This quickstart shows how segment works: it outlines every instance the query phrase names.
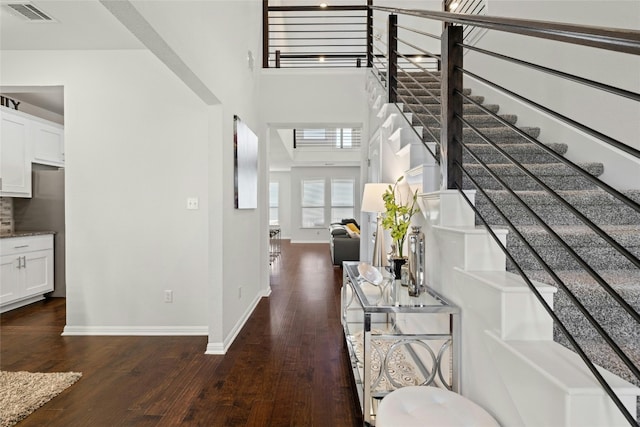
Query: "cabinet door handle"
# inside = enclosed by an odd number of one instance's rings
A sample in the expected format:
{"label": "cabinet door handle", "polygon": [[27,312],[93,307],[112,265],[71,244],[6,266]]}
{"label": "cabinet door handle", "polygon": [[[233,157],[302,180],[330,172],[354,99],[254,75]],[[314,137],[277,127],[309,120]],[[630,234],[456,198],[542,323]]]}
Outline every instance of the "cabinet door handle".
{"label": "cabinet door handle", "polygon": [[26,268],[27,267],[26,262],[26,256],[24,256],[22,257],[23,261],[23,268]]}
{"label": "cabinet door handle", "polygon": [[17,268],[20,269],[22,268],[22,257],[18,257],[18,264]]}
{"label": "cabinet door handle", "polygon": [[17,246],[14,246],[14,249],[26,248],[30,246],[28,245],[21,245]]}

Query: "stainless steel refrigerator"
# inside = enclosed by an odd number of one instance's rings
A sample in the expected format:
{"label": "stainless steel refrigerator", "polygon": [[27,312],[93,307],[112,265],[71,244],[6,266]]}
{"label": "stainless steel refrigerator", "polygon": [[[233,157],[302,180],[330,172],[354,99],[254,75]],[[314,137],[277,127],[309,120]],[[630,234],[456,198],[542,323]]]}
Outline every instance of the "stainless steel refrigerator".
{"label": "stainless steel refrigerator", "polygon": [[66,297],[65,270],[65,244],[64,169],[34,164],[32,180],[32,198],[14,198],[13,203],[15,231],[55,231],[54,240],[54,287],[54,291],[49,295],[55,297]]}

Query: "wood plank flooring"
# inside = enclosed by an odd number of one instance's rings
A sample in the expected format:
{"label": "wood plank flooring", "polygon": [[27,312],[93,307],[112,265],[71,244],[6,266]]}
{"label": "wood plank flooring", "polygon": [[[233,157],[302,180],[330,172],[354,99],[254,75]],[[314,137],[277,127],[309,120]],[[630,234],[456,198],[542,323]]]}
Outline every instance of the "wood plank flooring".
{"label": "wood plank flooring", "polygon": [[65,300],[60,298],[51,299],[0,315],[0,369],[11,371],[78,371],[83,373],[82,379],[20,423],[19,427],[42,426],[313,426],[349,427],[363,424],[355,405],[339,318],[339,292],[342,270],[331,266],[328,244],[291,244],[283,239],[281,256],[273,263],[271,277],[272,295],[268,298],[263,298],[225,356],[205,355],[207,337],[60,337],[65,321]]}

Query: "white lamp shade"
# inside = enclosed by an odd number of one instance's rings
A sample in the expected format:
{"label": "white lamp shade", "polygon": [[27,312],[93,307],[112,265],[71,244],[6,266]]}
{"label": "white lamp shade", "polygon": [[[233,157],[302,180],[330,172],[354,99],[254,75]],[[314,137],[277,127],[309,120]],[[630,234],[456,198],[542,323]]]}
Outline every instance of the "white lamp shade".
{"label": "white lamp shade", "polygon": [[385,205],[382,197],[384,193],[389,187],[390,183],[366,183],[364,189],[361,207],[361,211],[366,212],[374,212],[376,213],[385,212]]}

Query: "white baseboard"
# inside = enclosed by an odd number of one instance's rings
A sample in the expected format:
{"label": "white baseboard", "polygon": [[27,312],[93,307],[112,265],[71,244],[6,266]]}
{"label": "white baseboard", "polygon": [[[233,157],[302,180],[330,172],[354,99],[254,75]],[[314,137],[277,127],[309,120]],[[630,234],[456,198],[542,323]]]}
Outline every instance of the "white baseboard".
{"label": "white baseboard", "polygon": [[66,325],[62,333],[63,336],[204,336],[208,335],[208,326],[72,326]]}
{"label": "white baseboard", "polygon": [[255,299],[238,321],[230,333],[224,340],[224,342],[208,342],[205,354],[216,355],[224,355],[231,345],[248,319],[255,309],[261,298],[268,297],[271,292],[270,286],[268,289],[263,291],[257,295]]}

